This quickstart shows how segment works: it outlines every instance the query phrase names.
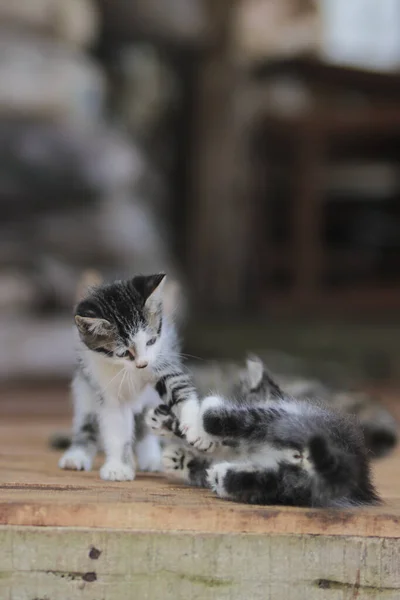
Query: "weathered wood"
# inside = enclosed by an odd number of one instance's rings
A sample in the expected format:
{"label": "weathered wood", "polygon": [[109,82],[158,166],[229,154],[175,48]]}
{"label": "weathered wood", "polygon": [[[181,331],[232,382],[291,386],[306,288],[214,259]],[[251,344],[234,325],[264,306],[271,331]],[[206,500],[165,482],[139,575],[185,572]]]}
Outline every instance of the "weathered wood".
{"label": "weathered wood", "polygon": [[[201,533],[227,533],[310,534],[400,537],[400,452],[376,464],[376,476],[379,490],[387,501],[382,508],[357,509],[345,511],[253,506],[226,502],[215,497],[211,491],[187,487],[164,479],[161,475],[139,474],[134,482],[104,482],[99,477],[98,468],[101,462],[100,456],[93,472],[60,471],[57,465],[59,454],[48,448],[48,439],[53,432],[69,425],[66,415],[67,400],[66,395],[32,397],[32,409],[24,399],[21,403],[13,401],[4,414],[0,427],[0,524],[7,525],[127,528],[133,530],[195,531]],[[15,409],[19,404],[25,412],[22,418]],[[0,407],[3,400],[0,394]]]}
{"label": "weathered wood", "polygon": [[386,501],[381,508],[333,511],[239,505],[216,499],[208,490],[192,489],[165,481],[161,476],[139,475],[135,482],[114,483],[100,481],[97,469],[90,473],[63,472],[57,469],[58,454],[46,448],[49,433],[68,427],[66,392],[34,391],[18,400],[15,393],[0,392],[0,600],[127,600],[131,598],[177,600],[182,598],[234,600],[251,599],[315,600],[325,598],[340,600],[381,598],[392,600],[400,598],[400,452],[375,465],[376,484]]}
{"label": "weathered wood", "polygon": [[75,531],[63,528],[4,528],[0,529],[0,597],[5,600],[32,600],[36,599],[71,600],[82,598],[89,600],[169,599],[228,600],[274,600],[279,597],[287,600],[346,599],[369,600],[373,598],[397,600],[399,596],[400,582],[399,540],[384,540],[373,538],[315,536],[209,535],[201,535],[155,532],[151,533],[122,531],[80,529]]}

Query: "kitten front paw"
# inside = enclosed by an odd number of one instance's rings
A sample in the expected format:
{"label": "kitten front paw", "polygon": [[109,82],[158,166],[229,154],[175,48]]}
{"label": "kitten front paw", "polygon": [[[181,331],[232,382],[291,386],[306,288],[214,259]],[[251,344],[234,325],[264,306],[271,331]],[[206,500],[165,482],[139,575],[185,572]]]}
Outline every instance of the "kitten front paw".
{"label": "kitten front paw", "polygon": [[92,467],[93,458],[83,448],[79,447],[70,447],[64,454],[59,461],[59,468],[67,470],[81,470],[90,471]]}
{"label": "kitten front paw", "polygon": [[150,409],[147,413],[145,419],[146,424],[151,431],[155,434],[159,436],[165,436],[172,437],[171,425],[173,418],[173,416],[168,406],[164,404],[161,404],[154,409]]}
{"label": "kitten front paw", "polygon": [[100,468],[100,475],[101,479],[105,480],[116,481],[130,481],[134,480],[135,476],[134,470],[132,466],[121,462],[116,460],[109,460]]}
{"label": "kitten front paw", "polygon": [[189,451],[179,446],[169,445],[164,451],[162,457],[162,462],[164,471],[168,476],[189,482],[189,473],[188,464],[193,457]]}
{"label": "kitten front paw", "polygon": [[213,452],[219,444],[217,441],[206,433],[202,425],[202,411],[198,403],[189,401],[183,406],[181,415],[179,427],[182,437],[184,437],[189,444],[199,451],[206,452]]}
{"label": "kitten front paw", "polygon": [[207,482],[212,491],[214,491],[219,497],[228,499],[229,495],[225,488],[224,484],[226,475],[230,468],[230,462],[222,462],[224,463],[219,463],[213,466],[207,470]]}

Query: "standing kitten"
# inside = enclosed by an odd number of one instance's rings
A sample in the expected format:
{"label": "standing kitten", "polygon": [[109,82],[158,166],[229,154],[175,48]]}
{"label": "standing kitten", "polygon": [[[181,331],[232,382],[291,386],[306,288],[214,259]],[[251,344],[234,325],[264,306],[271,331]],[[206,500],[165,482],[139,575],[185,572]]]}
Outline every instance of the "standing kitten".
{"label": "standing kitten", "polygon": [[[160,396],[179,418],[183,429],[193,431],[198,411],[198,399],[188,374],[181,364],[175,328],[164,313],[162,300],[165,275],[137,276],[127,281],[119,281],[96,288],[76,306],[75,320],[79,334],[78,345],[78,368],[73,381],[74,416],[72,444],[58,463],[63,469],[90,470],[100,441],[107,458],[100,470],[100,478],[108,480],[131,480],[135,477],[132,446],[135,437],[134,416],[146,407],[157,404]],[[138,463],[141,468],[156,470],[160,461],[158,440],[148,433],[137,444]],[[151,423],[158,417],[154,411],[149,417]]]}
{"label": "standing kitten", "polygon": [[371,482],[369,464],[362,431],[352,418],[340,415],[321,406],[295,399],[285,394],[267,372],[260,361],[253,359],[248,362],[247,387],[244,398],[229,402],[218,396],[211,396],[203,400],[200,416],[205,433],[214,443],[210,448],[211,454],[200,456],[181,445],[166,447],[163,459],[166,472],[192,484],[211,487],[220,497],[243,502],[262,504],[277,504],[319,507],[345,507],[378,503],[379,499]]}

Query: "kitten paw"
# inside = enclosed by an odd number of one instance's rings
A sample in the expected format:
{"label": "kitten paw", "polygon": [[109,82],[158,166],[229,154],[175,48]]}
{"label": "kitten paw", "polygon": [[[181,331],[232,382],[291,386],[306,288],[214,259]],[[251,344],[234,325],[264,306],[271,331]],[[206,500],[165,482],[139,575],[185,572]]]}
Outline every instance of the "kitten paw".
{"label": "kitten paw", "polygon": [[193,428],[187,430],[186,434],[186,438],[187,442],[197,450],[202,452],[209,453],[214,452],[219,445],[219,442],[216,441],[203,430],[200,428]]}
{"label": "kitten paw", "polygon": [[59,461],[59,468],[67,470],[80,470],[91,471],[93,459],[83,448],[79,447],[72,447],[67,450],[64,454]]}
{"label": "kitten paw", "polygon": [[213,452],[219,444],[205,432],[202,426],[202,412],[198,403],[196,402],[188,402],[183,407],[180,419],[179,427],[181,435],[185,438],[187,442],[197,450],[203,452]]}
{"label": "kitten paw", "polygon": [[168,476],[186,481],[189,481],[189,473],[188,464],[193,457],[187,450],[179,446],[169,445],[164,451],[162,457],[162,462],[164,470],[167,475]]}
{"label": "kitten paw", "polygon": [[168,406],[163,403],[155,408],[148,411],[146,415],[145,420],[146,424],[151,431],[155,434],[159,436],[167,436],[172,437],[171,424],[173,417],[170,410]]}
{"label": "kitten paw", "polygon": [[116,460],[109,460],[101,467],[100,471],[100,475],[101,479],[105,480],[116,481],[129,481],[134,480],[135,476],[134,470],[132,466],[121,462]]}
{"label": "kitten paw", "polygon": [[228,498],[229,496],[225,489],[224,485],[225,477],[231,466],[229,462],[222,462],[224,463],[219,463],[213,466],[207,470],[207,482],[212,491],[214,491],[219,497],[224,498]]}

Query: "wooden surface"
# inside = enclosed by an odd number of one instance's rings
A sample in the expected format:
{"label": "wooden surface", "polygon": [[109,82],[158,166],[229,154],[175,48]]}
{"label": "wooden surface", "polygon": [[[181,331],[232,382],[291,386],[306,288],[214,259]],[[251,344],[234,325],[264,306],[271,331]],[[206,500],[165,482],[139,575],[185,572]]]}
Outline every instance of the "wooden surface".
{"label": "wooden surface", "polygon": [[69,421],[66,417],[69,406],[67,394],[50,390],[44,392],[33,392],[31,397],[20,399],[17,392],[4,393],[0,399],[2,414],[0,429],[0,524],[79,527],[105,527],[138,530],[190,531],[220,533],[284,533],[395,537],[400,537],[400,451],[375,465],[375,477],[377,486],[385,501],[382,507],[342,511],[252,506],[237,504],[218,499],[209,491],[187,487],[164,479],[161,475],[139,474],[134,482],[104,482],[99,477],[98,468],[101,460],[99,456],[95,471],[89,473],[62,471],[57,468],[58,452],[48,449],[47,440],[54,431],[68,428]]}
{"label": "wooden surface", "polygon": [[400,452],[376,465],[376,482],[386,504],[377,510],[331,511],[244,506],[216,499],[206,490],[194,490],[165,481],[161,476],[139,475],[136,481],[127,483],[108,483],[100,481],[97,470],[91,473],[62,472],[57,469],[58,453],[47,449],[48,434],[68,426],[68,399],[66,391],[33,389],[22,394],[17,390],[0,392],[0,600],[208,600],[326,600],[369,600],[373,599],[398,600],[400,596]]}

